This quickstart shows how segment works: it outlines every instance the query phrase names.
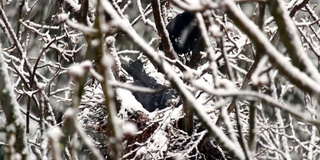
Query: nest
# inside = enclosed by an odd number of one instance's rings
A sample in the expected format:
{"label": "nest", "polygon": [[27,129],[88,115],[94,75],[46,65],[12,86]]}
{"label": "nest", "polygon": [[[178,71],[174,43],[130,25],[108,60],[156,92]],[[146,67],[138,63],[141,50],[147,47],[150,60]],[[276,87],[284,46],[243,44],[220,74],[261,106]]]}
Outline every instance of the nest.
{"label": "nest", "polygon": [[[195,122],[197,127],[192,135],[189,135],[181,129],[179,124],[183,116],[182,107],[172,108],[166,108],[162,110],[157,110],[153,112],[146,111],[138,102],[133,103],[131,102],[135,100],[133,95],[128,96],[131,92],[120,89],[118,91],[118,96],[125,95],[126,100],[128,100],[132,103],[124,103],[118,113],[118,118],[121,119],[123,125],[126,123],[130,123],[135,125],[137,130],[134,134],[128,134],[124,133],[122,138],[123,154],[123,159],[227,159],[220,147],[215,144],[214,140],[207,140],[204,144],[203,142],[206,131],[201,129],[201,125],[199,122]],[[94,142],[96,146],[105,157],[109,157],[109,146],[111,134],[111,130],[108,126],[107,113],[105,106],[98,102],[103,102],[103,97],[99,87],[87,87],[87,93],[83,101],[84,102],[78,114],[78,119],[80,123]]]}

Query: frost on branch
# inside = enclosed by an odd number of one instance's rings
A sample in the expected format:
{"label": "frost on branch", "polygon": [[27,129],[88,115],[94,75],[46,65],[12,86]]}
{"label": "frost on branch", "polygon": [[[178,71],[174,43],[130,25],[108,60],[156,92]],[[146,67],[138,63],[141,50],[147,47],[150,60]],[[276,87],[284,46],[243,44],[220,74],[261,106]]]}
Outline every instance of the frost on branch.
{"label": "frost on branch", "polygon": [[8,159],[17,159],[28,160],[27,146],[27,142],[25,136],[25,126],[21,112],[19,110],[20,106],[15,98],[14,92],[8,71],[8,68],[3,55],[1,44],[0,47],[0,85],[0,105],[6,119],[6,126],[4,129],[6,133],[6,151],[7,149],[6,155]]}
{"label": "frost on branch", "polygon": [[[37,159],[217,159],[319,159],[319,99],[320,95],[319,76],[320,42],[319,31],[319,2],[314,0],[268,0],[225,0],[221,1],[167,0],[136,1],[128,0],[70,0],[48,1],[27,0],[15,1],[10,0],[0,4],[0,32],[1,54],[4,58],[1,62],[1,70],[7,71],[9,75],[2,76],[0,116],[0,159]],[[176,15],[189,15],[189,21],[179,21],[178,25],[173,25]],[[186,53],[180,52],[177,48],[187,46]]]}

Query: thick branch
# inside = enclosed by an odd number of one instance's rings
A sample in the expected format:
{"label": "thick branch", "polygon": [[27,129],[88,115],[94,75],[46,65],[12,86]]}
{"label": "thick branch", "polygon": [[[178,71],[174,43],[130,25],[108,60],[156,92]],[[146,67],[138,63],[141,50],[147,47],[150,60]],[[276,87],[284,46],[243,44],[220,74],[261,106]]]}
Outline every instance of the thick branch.
{"label": "thick branch", "polygon": [[256,47],[260,48],[265,51],[265,52],[269,57],[271,62],[279,71],[283,75],[293,84],[302,90],[307,92],[312,95],[317,96],[315,97],[320,98],[320,88],[319,84],[313,79],[308,76],[290,63],[285,56],[284,56],[271,44],[267,38],[255,24],[246,17],[244,13],[240,11],[235,3],[231,0],[224,0],[225,4],[227,7],[227,14],[242,31],[248,35],[248,36],[256,46]]}
{"label": "thick branch", "polygon": [[168,57],[171,59],[178,59],[176,54],[172,46],[171,41],[170,41],[168,32],[165,27],[165,25],[160,12],[159,0],[152,0],[151,2],[156,26],[158,33],[158,34],[161,38],[161,42],[163,46],[164,51],[167,57]]}
{"label": "thick branch", "polygon": [[28,159],[26,135],[25,134],[25,126],[23,122],[23,118],[20,111],[20,107],[17,101],[16,100],[13,89],[13,85],[11,83],[7,69],[7,64],[6,64],[2,53],[0,48],[0,103],[6,118],[7,123],[6,126],[7,133],[6,138],[8,146],[7,147],[7,159],[16,159],[17,155],[21,156],[21,160],[26,160]]}
{"label": "thick branch", "polygon": [[114,18],[115,23],[119,29],[121,29],[131,40],[133,42],[138,45],[148,58],[152,61],[159,65],[166,77],[171,83],[172,85],[186,101],[186,105],[192,109],[206,127],[213,137],[215,137],[217,141],[237,159],[244,159],[244,153],[240,150],[238,145],[232,141],[224,134],[222,130],[212,123],[212,120],[207,113],[203,110],[203,106],[201,104],[197,103],[195,98],[189,90],[187,89],[182,81],[174,71],[167,61],[162,57],[150,46],[137,34],[126,20],[121,19],[121,18],[112,7],[112,5],[107,1],[103,1],[102,5],[104,9],[110,16]]}
{"label": "thick branch", "polygon": [[294,65],[298,67],[301,71],[305,72],[312,78],[317,82],[320,83],[320,75],[318,72],[317,68],[315,67],[310,59],[304,50],[297,29],[288,12],[282,0],[270,0],[272,1],[268,1],[270,13],[272,14],[277,25],[281,40],[287,49],[289,57],[290,57],[293,64]]}

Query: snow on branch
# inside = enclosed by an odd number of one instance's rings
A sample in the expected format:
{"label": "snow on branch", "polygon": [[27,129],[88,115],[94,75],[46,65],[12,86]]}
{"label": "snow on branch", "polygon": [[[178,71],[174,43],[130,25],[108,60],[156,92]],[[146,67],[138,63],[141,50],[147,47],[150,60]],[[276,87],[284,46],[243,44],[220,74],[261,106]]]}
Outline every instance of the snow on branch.
{"label": "snow on branch", "polygon": [[25,129],[25,125],[20,110],[20,106],[16,100],[16,97],[14,93],[14,89],[8,72],[6,63],[3,55],[1,45],[0,47],[0,101],[1,107],[5,115],[6,119],[6,127],[7,151],[8,149],[7,156],[8,159],[14,159],[18,156],[23,160],[28,160],[28,154],[26,134]]}
{"label": "snow on branch", "polygon": [[106,12],[111,15],[114,19],[112,20],[116,21],[116,26],[120,28],[124,32],[125,32],[127,36],[143,50],[147,57],[158,65],[163,71],[167,78],[172,84],[179,92],[179,93],[186,101],[185,103],[192,109],[205,125],[209,131],[221,144],[223,146],[238,158],[240,159],[244,159],[244,155],[243,152],[237,149],[237,145],[233,142],[227,137],[223,133],[218,127],[212,124],[211,120],[207,114],[201,109],[203,107],[195,101],[195,97],[185,88],[183,83],[181,80],[172,69],[168,62],[166,61],[160,56],[156,54],[155,50],[146,43],[135,31],[126,20],[121,19],[121,18],[112,7],[112,5],[108,1],[104,1],[101,4]]}
{"label": "snow on branch", "polygon": [[252,21],[249,20],[244,13],[240,11],[234,2],[230,0],[225,0],[225,4],[228,8],[227,13],[232,20],[234,20],[235,24],[247,34],[255,45],[263,49],[277,69],[279,69],[280,73],[284,75],[294,84],[302,90],[304,90],[320,99],[320,86],[317,80],[310,78],[307,74],[302,72],[288,61],[286,57],[285,57],[271,44],[267,38]]}

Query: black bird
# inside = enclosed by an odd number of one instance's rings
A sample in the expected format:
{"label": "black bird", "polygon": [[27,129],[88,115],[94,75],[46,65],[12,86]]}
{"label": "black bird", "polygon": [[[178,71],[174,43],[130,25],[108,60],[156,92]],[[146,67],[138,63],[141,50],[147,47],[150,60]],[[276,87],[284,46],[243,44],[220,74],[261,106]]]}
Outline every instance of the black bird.
{"label": "black bird", "polygon": [[134,91],[132,92],[138,102],[140,102],[144,108],[150,112],[152,112],[158,109],[160,110],[165,108],[171,106],[171,104],[172,100],[177,99],[177,95],[174,89],[164,89],[167,88],[165,85],[161,84],[153,77],[149,74],[147,74],[144,67],[144,63],[140,60],[135,60],[137,61],[130,61],[128,65],[122,64],[122,66],[133,79],[134,80],[133,85],[134,85],[151,88],[156,89],[160,89],[162,90],[156,93],[152,93],[136,92]]}
{"label": "black bird", "polygon": [[[191,67],[195,67],[195,63],[198,61],[197,58],[200,53],[200,51],[204,51],[204,47],[200,30],[195,19],[195,15],[193,13],[189,12],[184,12],[180,14],[179,14],[174,18],[172,20],[166,27],[167,31],[168,31],[170,40],[175,51],[182,59],[186,64],[187,65]],[[163,47],[160,43],[159,49],[163,51]]]}

